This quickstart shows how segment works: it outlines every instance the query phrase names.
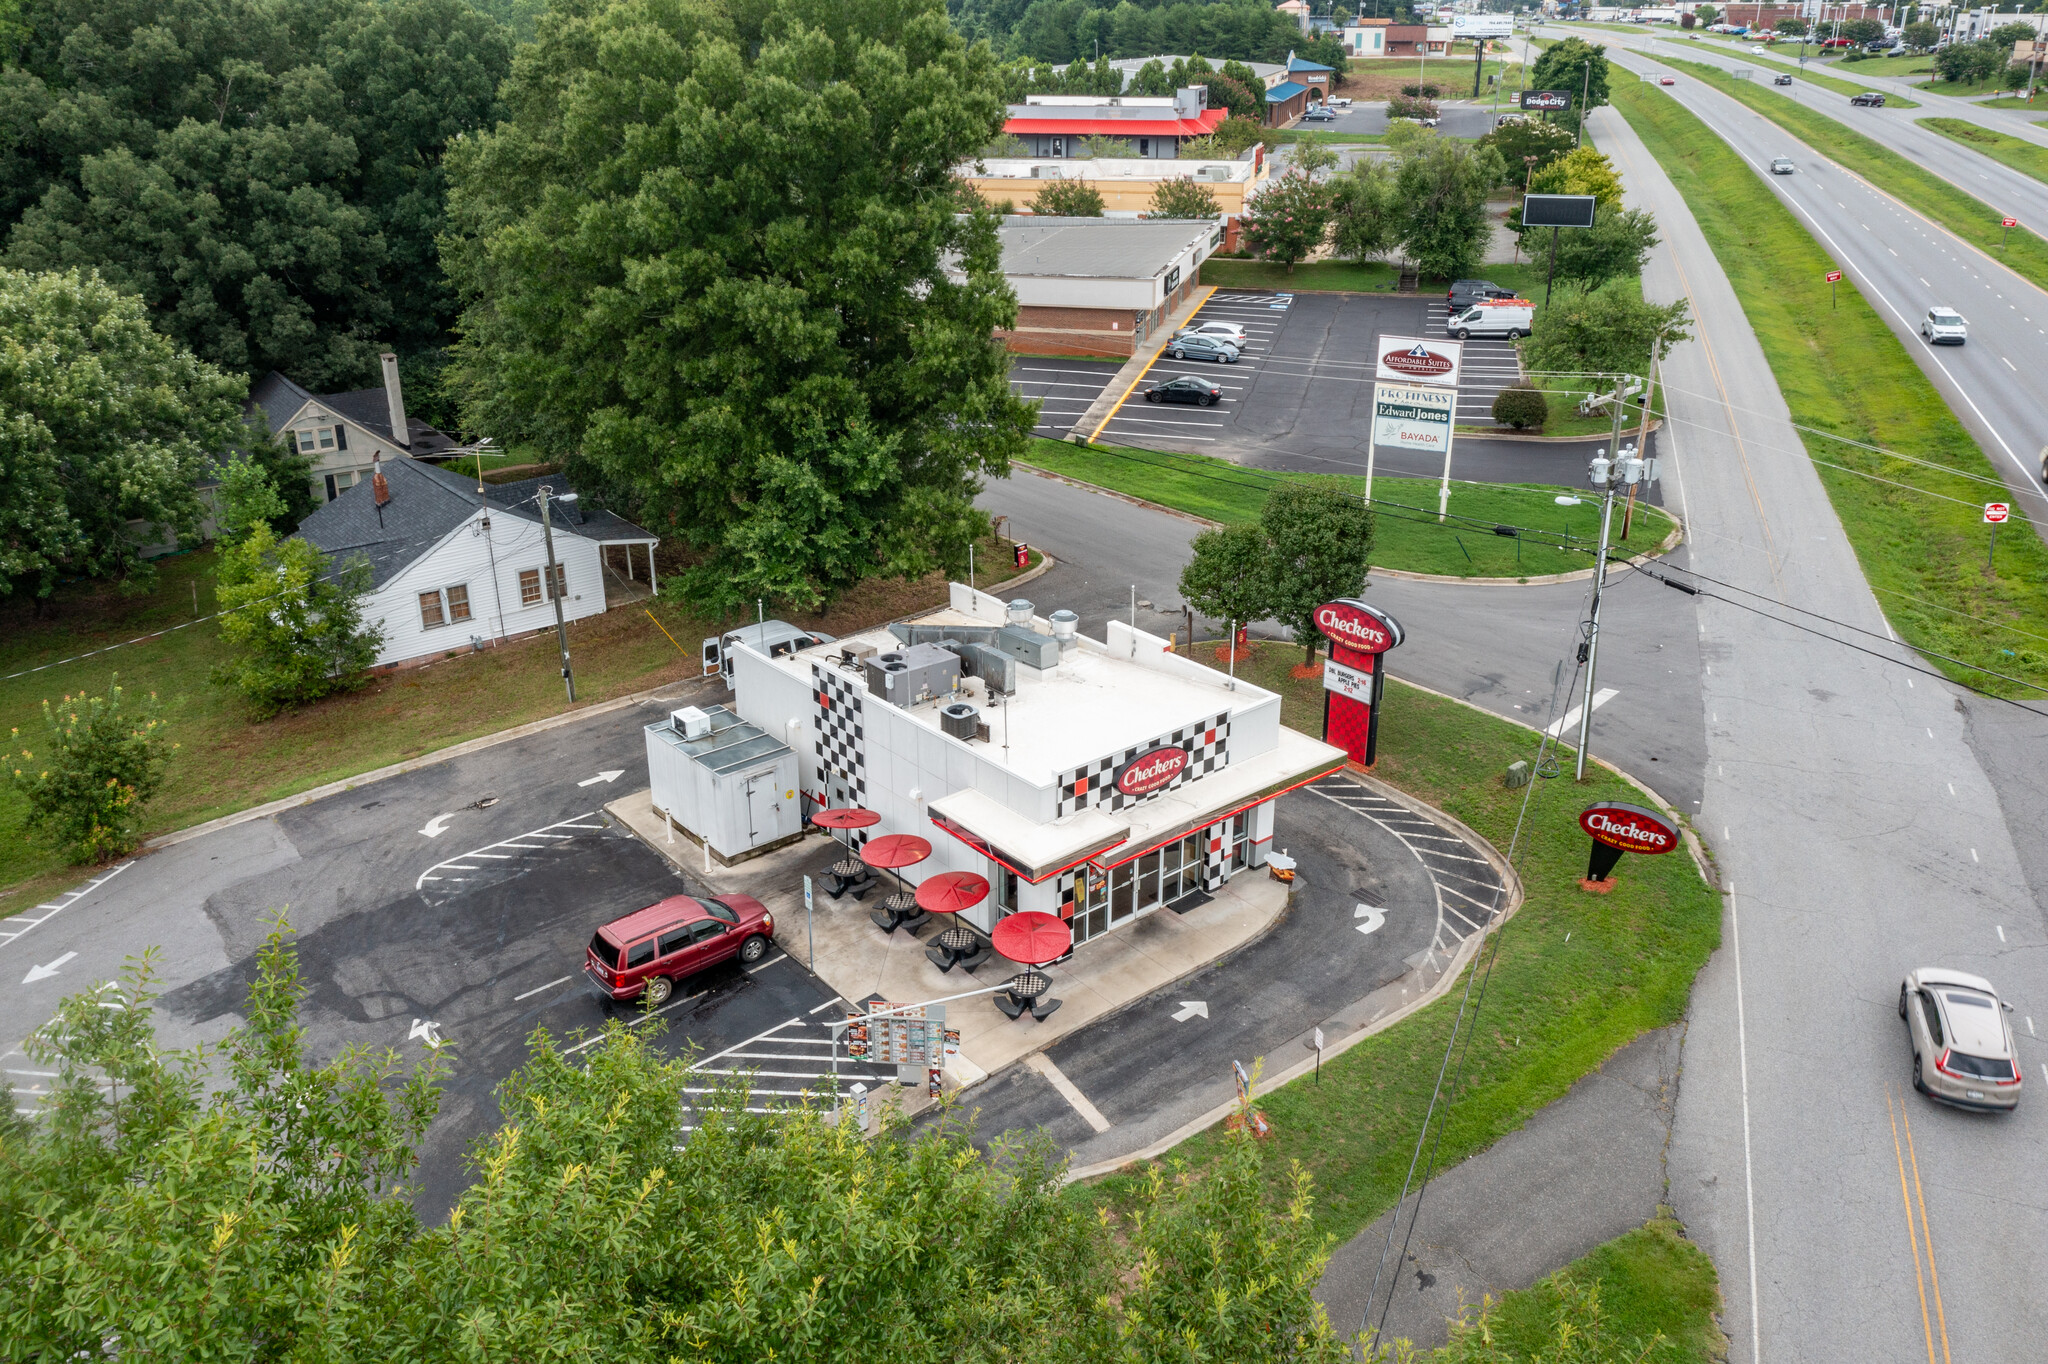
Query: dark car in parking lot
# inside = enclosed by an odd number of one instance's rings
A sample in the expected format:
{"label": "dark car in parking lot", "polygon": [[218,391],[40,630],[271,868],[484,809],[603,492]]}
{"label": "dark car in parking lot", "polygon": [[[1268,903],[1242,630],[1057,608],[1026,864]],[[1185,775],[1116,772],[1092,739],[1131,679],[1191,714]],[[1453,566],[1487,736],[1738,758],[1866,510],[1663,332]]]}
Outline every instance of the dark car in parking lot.
{"label": "dark car in parking lot", "polygon": [[1450,315],[1455,316],[1465,311],[1478,302],[1496,298],[1515,298],[1516,291],[1504,288],[1486,280],[1463,279],[1454,281],[1447,292],[1446,304]]}
{"label": "dark car in parking lot", "polygon": [[1851,97],[1850,102],[1852,106],[1875,107],[1882,107],[1885,103],[1885,95],[1878,92],[1863,92]]}
{"label": "dark car in parking lot", "polygon": [[679,981],[733,958],[748,966],[762,959],[772,942],[773,920],[759,900],[741,893],[714,897],[673,896],[599,927],[588,946],[585,965],[586,984],[606,1004],[641,999],[655,1008],[667,1002]]}
{"label": "dark car in parking lot", "polygon": [[1325,105],[1319,105],[1308,110],[1303,116],[1304,120],[1327,121],[1335,121],[1336,111]]}
{"label": "dark car in parking lot", "polygon": [[1166,350],[1176,361],[1190,358],[1207,359],[1219,363],[1237,363],[1240,353],[1238,347],[1225,337],[1199,332],[1191,332],[1173,337]]}
{"label": "dark car in parking lot", "polygon": [[1189,403],[1201,406],[1211,406],[1220,401],[1222,396],[1222,388],[1212,381],[1194,375],[1182,375],[1156,384],[1144,393],[1147,402],[1172,402]]}

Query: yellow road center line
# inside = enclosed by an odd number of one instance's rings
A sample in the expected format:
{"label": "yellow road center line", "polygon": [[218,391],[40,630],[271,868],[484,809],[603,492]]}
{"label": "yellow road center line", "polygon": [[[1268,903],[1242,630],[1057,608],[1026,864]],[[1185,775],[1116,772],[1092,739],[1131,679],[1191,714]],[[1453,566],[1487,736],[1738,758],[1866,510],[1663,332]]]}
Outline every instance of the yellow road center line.
{"label": "yellow road center line", "polygon": [[[1133,380],[1130,385],[1090,435],[1088,443],[1093,444],[1142,381],[1145,376],[1161,356],[1166,353],[1167,347],[1163,342],[1159,350]],[[1189,315],[1189,324],[1193,323],[1195,317],[1217,291],[1217,286],[1208,286],[1208,292]]]}
{"label": "yellow road center line", "polygon": [[1936,1364],[1931,1320],[1928,1312],[1925,1274],[1922,1269],[1918,1239],[1908,1187],[1903,1151],[1900,1144],[1898,1114],[1894,1107],[1891,1085],[1887,1081],[1885,1091],[1888,1115],[1891,1125],[1900,1182],[1902,1199],[1914,1262],[1926,1346],[1929,1364]]}
{"label": "yellow road center line", "polygon": [[1950,1364],[1950,1352],[1945,1323],[1945,1310],[1940,1292],[1938,1271],[1932,1246],[1931,1229],[1928,1222],[1909,1117],[1902,1101],[1900,1111],[1905,1130],[1907,1158],[1911,1166],[1914,1196],[1919,1208],[1922,1237],[1926,1247],[1928,1273],[1934,1300],[1937,1321],[1941,1335],[1943,1364]]}

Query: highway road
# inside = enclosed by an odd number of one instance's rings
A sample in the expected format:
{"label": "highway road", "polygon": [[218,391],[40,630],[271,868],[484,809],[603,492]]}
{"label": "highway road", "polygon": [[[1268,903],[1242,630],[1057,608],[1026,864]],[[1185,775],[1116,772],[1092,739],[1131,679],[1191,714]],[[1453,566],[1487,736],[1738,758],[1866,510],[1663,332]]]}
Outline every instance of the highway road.
{"label": "highway road", "polygon": [[[1696,80],[1682,80],[1664,91],[1690,110],[1746,160],[1843,268],[1892,329],[1982,446],[2011,493],[2043,529],[2048,529],[2048,492],[2041,483],[2041,457],[2048,448],[2048,414],[2025,376],[2048,373],[2048,294],[1864,179],[1841,169],[1744,105]],[[1919,322],[1933,305],[1953,306],[1970,322],[1970,339],[1963,347],[1930,347],[1919,337]],[[1821,280],[1787,280],[1784,284],[1826,307],[1827,287]],[[1643,75],[1661,68],[1636,53],[1620,53],[1616,62]],[[1788,154],[1799,167],[1793,175],[1769,175],[1769,159]],[[1986,486],[1984,501],[2006,500],[1997,488]]]}
{"label": "highway road", "polygon": [[[1600,109],[1588,130],[1617,163],[1632,201],[1656,214],[1665,238],[1644,272],[1648,297],[1691,299],[1699,334],[1668,361],[1678,504],[1690,523],[1692,567],[1734,586],[1695,601],[1707,743],[1701,825],[1726,890],[1723,945],[1694,986],[1668,1171],[1671,1203],[1719,1268],[1735,1360],[1981,1360],[2037,1357],[2048,1328],[2037,1268],[2048,1254],[2048,1213],[2030,1178],[2048,1154],[2048,1115],[2034,1090],[2048,1088],[2048,961],[2040,882],[2028,883],[2039,808],[1983,743],[1986,714],[2037,752],[2044,724],[1908,670],[1909,655],[1884,646],[1882,620],[1737,300],[1676,191],[1619,114]],[[1911,1055],[1894,1007],[1903,972],[1933,962],[1989,976],[2014,1005],[2029,1098],[2013,1117],[1989,1119],[1933,1106],[1910,1089]],[[1778,191],[1821,210],[1849,265],[1902,293],[1875,225],[1922,232],[1838,172],[1803,173]],[[1697,85],[1674,88],[1753,157],[1758,133]],[[1947,361],[2016,347],[2020,330],[1965,296],[1960,305],[1980,319],[1980,341]],[[1930,276],[1966,288],[1984,266],[1929,234]],[[1791,607],[1879,634],[1865,653]],[[1993,422],[2026,415],[1996,407]]]}

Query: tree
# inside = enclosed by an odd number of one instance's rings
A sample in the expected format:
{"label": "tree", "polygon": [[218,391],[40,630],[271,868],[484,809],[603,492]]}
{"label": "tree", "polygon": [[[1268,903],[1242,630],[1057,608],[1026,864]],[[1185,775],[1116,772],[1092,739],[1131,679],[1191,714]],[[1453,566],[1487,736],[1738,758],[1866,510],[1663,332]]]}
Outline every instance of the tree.
{"label": "tree", "polygon": [[[1859,18],[1843,22],[1837,30],[1839,36],[1846,38],[1859,45],[1875,42],[1885,36],[1885,25],[1875,19]],[[2017,37],[2034,37],[2034,31],[2031,25],[2017,24],[2004,27],[2016,31]],[[2005,46],[2010,47],[2013,37],[2007,37],[2004,41]],[[1995,40],[2001,30],[1994,30],[1992,36]]]}
{"label": "tree", "polygon": [[1162,181],[1154,190],[1145,216],[1150,219],[1213,219],[1221,215],[1214,193],[1206,186],[1198,183],[1190,177],[1183,176]]}
{"label": "tree", "polygon": [[[30,1359],[89,1357],[111,1339],[150,1358],[400,1359],[446,1364],[488,1355],[508,1359],[688,1358],[718,1364],[778,1359],[847,1364],[881,1357],[912,1364],[990,1357],[989,1342],[1026,1341],[1045,1360],[1249,1359],[1334,1364],[1352,1357],[1313,1297],[1324,1263],[1306,1174],[1270,1182],[1255,1138],[1228,1134],[1197,1173],[1178,1161],[1152,1165],[1111,1213],[1073,1199],[1046,1138],[983,1149],[951,1114],[914,1135],[893,1116],[877,1140],[828,1118],[829,1095],[768,1112],[748,1111],[741,1084],[705,1092],[689,1057],[663,1058],[642,1029],[609,1022],[601,1046],[571,1059],[544,1029],[496,1096],[505,1123],[476,1146],[477,1179],[443,1225],[421,1226],[407,1187],[447,1069],[437,1052],[410,1069],[392,1052],[352,1048],[316,1067],[298,1017],[307,990],[281,923],[260,950],[242,1025],[213,1054],[172,1048],[156,1035],[149,956],[116,986],[70,998],[28,1045],[36,1063],[57,1073],[39,1121],[0,1123],[0,1281],[10,1285],[11,1348]],[[677,1115],[687,1105],[696,1122],[681,1146]]]}
{"label": "tree", "polygon": [[284,503],[267,469],[250,457],[241,455],[231,459],[223,469],[219,492],[219,509],[216,521],[222,541],[233,543],[260,525],[272,526],[285,515]]}
{"label": "tree", "polygon": [[1100,159],[1131,159],[1137,156],[1136,144],[1130,139],[1104,135],[1089,135],[1084,145],[1086,157]]}
{"label": "tree", "polygon": [[1404,206],[1400,237],[1406,254],[1424,277],[1454,279],[1470,274],[1483,257],[1490,233],[1486,201],[1489,189],[1501,179],[1501,164],[1497,152],[1439,138],[1402,159],[1396,178],[1398,196]]}
{"label": "tree", "polygon": [[[31,273],[0,268],[0,590],[29,592],[41,608],[64,576],[119,580],[125,590],[145,590],[156,578],[137,550],[159,535],[197,538],[201,508],[194,487],[212,459],[248,438],[240,412],[246,381],[220,372],[152,328],[142,301],[88,272]],[[133,520],[147,523],[141,540],[128,528]]]}
{"label": "tree", "polygon": [[1663,359],[1673,346],[1690,337],[1688,308],[1684,299],[1662,306],[1643,301],[1632,285],[1620,285],[1595,292],[1563,294],[1545,312],[1542,326],[1522,346],[1526,366],[1531,372],[1647,375],[1654,345],[1657,359]]}
{"label": "tree", "polygon": [[1338,86],[1346,84],[1349,58],[1341,40],[1333,33],[1326,33],[1301,46],[1298,55],[1303,59],[1332,68],[1332,84]]}
{"label": "tree", "polygon": [[1289,159],[1291,167],[1313,176],[1334,168],[1340,162],[1337,153],[1328,145],[1315,141],[1293,143],[1291,155]]}
{"label": "tree", "polygon": [[1966,43],[1953,43],[1937,51],[1933,58],[1934,71],[1941,81],[1973,85],[1988,80],[2006,66],[2011,51],[1984,40]]}
{"label": "tree", "polygon": [[237,654],[215,670],[215,681],[240,690],[258,719],[362,685],[382,641],[382,627],[362,623],[360,597],[370,589],[372,573],[367,561],[357,559],[332,572],[326,557],[307,541],[294,537],[279,542],[266,523],[257,523],[221,553],[217,597],[221,610],[221,638]]}
{"label": "tree", "polygon": [[1129,92],[1135,95],[1154,98],[1169,97],[1174,93],[1163,63],[1155,57],[1143,65],[1134,75]]}
{"label": "tree", "polygon": [[1009,391],[1007,354],[992,333],[1015,324],[1016,300],[1003,276],[995,217],[956,214],[951,171],[998,132],[1005,116],[993,56],[950,31],[940,0],[858,0],[817,11],[812,0],[670,5],[664,0],[592,0],[587,9],[555,11],[505,87],[512,118],[451,152],[455,229],[446,256],[467,300],[455,379],[475,426],[528,440],[639,521],[668,529],[697,556],[671,588],[704,608],[728,608],[759,598],[813,607],[861,580],[961,568],[989,519],[973,505],[981,476],[1000,476],[1028,439],[1035,409]]}
{"label": "tree", "polygon": [[1228,116],[1258,122],[1263,115],[1263,97],[1251,88],[1227,75],[1211,75],[1207,80],[1210,107],[1220,107],[1228,111]]}
{"label": "tree", "polygon": [[1648,254],[1659,240],[1654,219],[1645,211],[1629,210],[1597,216],[1592,229],[1574,229],[1559,234],[1555,269],[1559,278],[1575,282],[1587,290],[1596,290],[1612,279],[1639,275]]}
{"label": "tree", "polygon": [[452,141],[497,119],[497,87],[510,69],[511,37],[493,20],[460,0],[334,0],[299,6],[254,0],[50,0],[21,8],[27,28],[7,72],[5,138],[0,140],[0,223],[7,264],[28,269],[94,268],[124,291],[141,294],[157,327],[219,369],[251,375],[276,367],[317,390],[371,382],[382,348],[409,353],[443,346],[455,306],[435,245],[445,226],[443,156]]}
{"label": "tree", "polygon": [[1581,146],[1547,164],[1530,179],[1531,192],[1550,194],[1591,195],[1596,198],[1601,213],[1619,210],[1622,198],[1621,181],[1608,158],[1590,146]]}
{"label": "tree", "polygon": [[1703,4],[1697,6],[1692,13],[1698,23],[1704,25],[1712,25],[1721,21],[1721,15],[1716,6],[1709,4]]}
{"label": "tree", "polygon": [[[43,701],[43,738],[29,747],[18,747],[7,756],[11,784],[27,805],[26,823],[60,844],[75,863],[98,863],[131,852],[140,840],[139,821],[142,808],[160,791],[174,745],[168,739],[154,692],[139,702],[128,700],[115,675],[106,697],[66,694],[58,707]],[[15,745],[22,743],[21,729],[10,731]]]}
{"label": "tree", "polygon": [[1192,556],[1179,577],[1179,590],[1193,610],[1204,617],[1243,626],[1272,614],[1271,577],[1266,560],[1267,540],[1263,527],[1256,521],[1199,532],[1191,542]]}
{"label": "tree", "polygon": [[1378,259],[1399,245],[1404,218],[1394,169],[1377,158],[1361,156],[1349,173],[1334,184],[1335,208],[1334,253],[1350,260]]}
{"label": "tree", "polygon": [[1574,148],[1574,139],[1569,129],[1527,118],[1500,125],[1477,140],[1479,146],[1493,148],[1502,158],[1504,184],[1519,187],[1530,183],[1532,170],[1529,159],[1534,158],[1534,171],[1541,171]]}
{"label": "tree", "polygon": [[1104,217],[1104,200],[1100,193],[1082,181],[1050,181],[1035,195],[1031,203],[1032,212],[1040,215],[1074,217]]}
{"label": "tree", "polygon": [[1933,23],[1925,21],[1919,21],[1905,25],[1902,31],[1902,41],[1910,47],[1920,51],[1925,51],[1934,47],[1939,40],[1939,31]]}
{"label": "tree", "polygon": [[[1562,91],[1570,94],[1571,106],[1557,121],[1577,127],[1584,112],[1609,103],[1609,69],[1604,47],[1591,45],[1573,36],[1556,43],[1544,50],[1532,67],[1529,76],[1529,89]],[[1694,13],[1703,15],[1711,7],[1703,6]]]}
{"label": "tree", "polygon": [[1774,31],[1792,36],[1801,36],[1807,33],[1808,27],[1805,21],[1799,18],[1781,18],[1773,24]]}
{"label": "tree", "polygon": [[1270,581],[1268,608],[1273,617],[1291,628],[1306,650],[1304,666],[1313,666],[1320,637],[1313,618],[1317,607],[1333,599],[1358,593],[1365,581],[1373,542],[1375,514],[1362,498],[1324,484],[1285,482],[1273,489],[1261,510],[1260,523],[1267,540],[1266,563]]}
{"label": "tree", "polygon": [[1240,217],[1246,241],[1266,257],[1285,263],[1290,274],[1294,265],[1321,245],[1331,222],[1332,190],[1308,173],[1295,167],[1271,181],[1266,189],[1249,203]]}

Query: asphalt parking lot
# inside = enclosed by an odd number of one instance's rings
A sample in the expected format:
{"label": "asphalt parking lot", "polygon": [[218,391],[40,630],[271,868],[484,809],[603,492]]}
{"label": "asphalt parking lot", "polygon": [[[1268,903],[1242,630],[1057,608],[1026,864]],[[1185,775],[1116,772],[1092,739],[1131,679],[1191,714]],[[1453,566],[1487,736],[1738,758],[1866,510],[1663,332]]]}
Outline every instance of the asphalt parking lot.
{"label": "asphalt parking lot", "polygon": [[[1304,121],[1297,125],[1300,129],[1365,134],[1384,134],[1388,125],[1387,106],[1384,100],[1370,103],[1357,103],[1331,121]],[[1461,138],[1478,138],[1493,127],[1493,104],[1469,105],[1439,101],[1440,133]],[[1461,64],[1439,68],[1432,63],[1426,78],[1453,97],[1470,89],[1470,67]],[[1502,106],[1504,110],[1509,107],[1504,100]]]}
{"label": "asphalt parking lot", "polygon": [[1041,409],[1033,434],[1050,439],[1063,439],[1125,361],[1118,359],[1094,360],[1081,357],[1054,357],[1018,356],[1012,362],[1010,372],[1011,390],[1019,397],[1040,401]]}

